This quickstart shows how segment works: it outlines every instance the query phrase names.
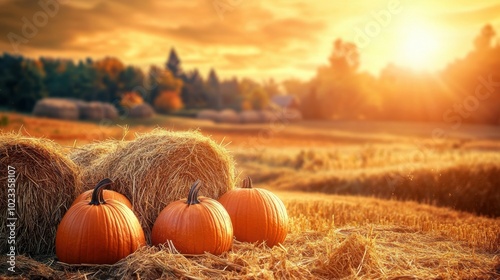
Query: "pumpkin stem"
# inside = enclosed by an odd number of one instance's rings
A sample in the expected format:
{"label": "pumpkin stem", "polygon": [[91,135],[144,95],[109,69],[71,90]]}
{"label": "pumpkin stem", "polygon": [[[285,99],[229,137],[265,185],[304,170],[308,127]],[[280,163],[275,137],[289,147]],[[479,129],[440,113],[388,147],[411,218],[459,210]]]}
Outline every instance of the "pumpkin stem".
{"label": "pumpkin stem", "polygon": [[242,188],[247,188],[251,189],[252,187],[252,181],[250,177],[251,176],[248,176],[243,180],[242,184]]}
{"label": "pumpkin stem", "polygon": [[105,204],[106,202],[103,197],[103,192],[104,188],[114,183],[111,179],[107,178],[101,180],[95,187],[93,191],[91,200],[88,205],[96,205]]}
{"label": "pumpkin stem", "polygon": [[202,182],[198,179],[191,187],[189,192],[187,202],[188,206],[190,205],[199,204],[200,202],[198,199],[198,194],[199,190],[202,185]]}

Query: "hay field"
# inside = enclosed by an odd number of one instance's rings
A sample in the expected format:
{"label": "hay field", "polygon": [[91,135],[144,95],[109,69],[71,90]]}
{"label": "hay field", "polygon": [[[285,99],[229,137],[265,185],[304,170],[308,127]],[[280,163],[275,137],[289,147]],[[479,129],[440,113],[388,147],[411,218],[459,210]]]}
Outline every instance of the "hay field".
{"label": "hay field", "polygon": [[[127,133],[117,126],[33,118],[28,116],[9,114],[10,123],[1,129],[50,138],[62,144],[69,150],[96,140],[134,138],[134,133],[149,131],[156,125],[181,130],[198,126],[204,135],[210,135],[216,142],[223,143],[233,154],[237,162],[236,168],[240,176],[251,175],[257,187],[270,188],[285,202],[291,220],[289,234],[283,246],[268,249],[257,244],[235,243],[231,251],[222,255],[183,256],[171,252],[170,248],[145,248],[112,266],[69,266],[56,262],[53,256],[18,256],[19,275],[6,274],[5,256],[0,256],[0,273],[11,278],[100,279],[106,278],[125,279],[156,279],[160,277],[178,279],[228,278],[233,279],[484,279],[500,279],[500,230],[499,205],[500,143],[497,139],[498,129],[475,127],[465,128],[448,139],[436,143],[427,137],[425,126],[414,134],[397,127],[381,132],[375,131],[368,126],[359,133],[350,125],[345,128],[326,129],[324,124],[285,124],[279,129],[264,125],[241,127],[175,119],[158,119],[159,123],[133,124]],[[424,152],[416,148],[415,139],[424,146]]]}

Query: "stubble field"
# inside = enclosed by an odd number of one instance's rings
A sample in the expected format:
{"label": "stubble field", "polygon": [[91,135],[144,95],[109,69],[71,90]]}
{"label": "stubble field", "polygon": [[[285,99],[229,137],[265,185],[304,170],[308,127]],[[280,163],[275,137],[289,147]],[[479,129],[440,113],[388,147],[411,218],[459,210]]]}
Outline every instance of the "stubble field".
{"label": "stubble field", "polygon": [[[256,186],[272,190],[284,201],[291,219],[288,237],[282,245],[271,249],[257,244],[235,243],[231,251],[222,255],[184,256],[173,253],[167,248],[144,248],[112,266],[70,266],[54,261],[54,256],[18,256],[19,271],[18,278],[42,277],[82,279],[120,278],[129,279],[154,279],[162,277],[197,279],[209,278],[281,279],[285,278],[340,279],[496,279],[500,277],[500,166],[500,128],[484,126],[464,126],[444,139],[432,139],[431,132],[438,124],[417,124],[412,127],[406,124],[390,123],[308,122],[296,124],[284,123],[242,126],[218,125],[208,122],[162,117],[125,126],[125,120],[114,123],[84,123],[33,118],[29,116],[8,113],[9,123],[0,128],[4,131],[18,131],[27,135],[52,139],[71,150],[88,143],[108,139],[133,139],[135,133],[148,131],[157,126],[177,130],[197,129],[229,148],[236,160],[239,177],[251,176]],[[5,261],[2,255],[0,270],[5,272]]]}

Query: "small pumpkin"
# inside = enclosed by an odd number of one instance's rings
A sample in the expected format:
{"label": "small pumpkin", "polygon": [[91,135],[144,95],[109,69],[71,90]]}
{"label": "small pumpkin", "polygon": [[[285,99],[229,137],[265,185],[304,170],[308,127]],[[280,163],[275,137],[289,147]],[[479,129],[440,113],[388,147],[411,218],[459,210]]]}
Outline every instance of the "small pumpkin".
{"label": "small pumpkin", "polygon": [[[111,199],[116,200],[125,204],[128,208],[132,209],[132,204],[128,198],[122,194],[118,192],[111,190],[104,189],[103,192],[103,198],[106,200]],[[92,195],[93,191],[92,189],[86,191],[82,193],[76,198],[71,206],[72,206],[81,201],[85,201],[90,202]]]}
{"label": "small pumpkin", "polygon": [[105,200],[103,197],[103,189],[113,183],[110,179],[103,179],[94,188],[90,202],[86,201],[80,201],[73,205],[65,214],[58,227],[56,234],[56,255],[60,261],[72,264],[112,264],[132,253],[142,246],[146,245],[145,236],[138,219],[129,207],[118,201],[111,199]]}
{"label": "small pumpkin", "polygon": [[236,240],[246,242],[256,242],[260,243],[265,241],[267,246],[272,247],[284,241],[286,237],[288,228],[288,217],[286,209],[282,201],[274,194],[267,190],[259,188],[253,188],[251,179],[248,176],[243,182],[242,188],[237,188],[229,191],[219,198],[219,202],[225,207],[228,212],[232,222]]}
{"label": "small pumpkin", "polygon": [[202,196],[198,197],[198,193],[202,183],[198,179],[191,187],[187,199],[182,199],[171,203],[162,210],[153,225],[151,238],[153,245],[163,244],[170,240],[175,247],[180,253],[187,254],[201,254],[207,252],[218,255],[230,249],[233,241],[233,230],[230,217],[222,205],[214,199]]}

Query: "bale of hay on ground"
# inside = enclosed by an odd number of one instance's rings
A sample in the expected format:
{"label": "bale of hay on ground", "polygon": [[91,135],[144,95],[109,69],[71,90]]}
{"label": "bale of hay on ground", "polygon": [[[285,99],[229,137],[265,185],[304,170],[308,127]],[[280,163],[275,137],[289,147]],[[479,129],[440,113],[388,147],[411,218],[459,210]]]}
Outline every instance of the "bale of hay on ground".
{"label": "bale of hay on ground", "polygon": [[280,116],[276,112],[268,110],[261,110],[263,111],[259,111],[259,115],[261,122],[268,123],[275,122],[279,120],[278,116]]}
{"label": "bale of hay on ground", "polygon": [[98,168],[105,172],[101,176],[109,177],[116,183],[113,189],[127,196],[131,201],[148,239],[154,222],[160,211],[169,203],[182,198],[186,198],[190,187],[198,179],[204,182],[199,194],[217,199],[228,190],[234,187],[235,174],[233,158],[225,148],[198,132],[179,132],[167,131],[159,129],[147,134],[140,135],[134,140],[129,142],[121,148],[105,157]]}
{"label": "bale of hay on ground", "polygon": [[216,121],[220,123],[240,123],[240,117],[238,113],[231,109],[226,109],[221,111],[220,111],[217,116]]}
{"label": "bale of hay on ground", "polygon": [[75,103],[65,99],[55,98],[45,98],[38,101],[35,105],[32,114],[37,116],[62,119],[75,120],[79,118],[79,111],[78,107]]}
{"label": "bale of hay on ground", "polygon": [[[9,205],[8,195],[13,193],[6,185],[0,189],[0,208],[5,221],[0,224],[0,236],[6,237],[10,234],[10,230],[7,226],[7,218],[16,218],[16,232],[15,236],[17,253],[37,255],[54,253],[55,237],[57,227],[64,214],[78,194],[82,191],[78,168],[73,162],[66,157],[61,146],[51,141],[43,139],[31,138],[16,134],[1,134],[0,139],[0,181],[7,183],[10,175],[15,177],[15,209],[9,212],[13,205]],[[7,238],[1,238],[0,245],[3,255],[9,247]]]}
{"label": "bale of hay on ground", "polygon": [[130,108],[130,109],[128,113],[128,116],[132,118],[150,118],[154,116],[155,112],[153,108],[148,104],[147,103],[143,103]]}
{"label": "bale of hay on ground", "polygon": [[104,114],[104,118],[111,120],[117,119],[119,115],[117,108],[112,104],[110,103],[101,103],[103,108]]}
{"label": "bale of hay on ground", "polygon": [[75,104],[78,109],[79,113],[79,118],[82,119],[82,114],[84,107],[86,107],[88,103],[80,99],[72,98],[68,98],[63,100],[67,100]]}
{"label": "bale of hay on ground", "polygon": [[80,107],[80,116],[82,119],[89,120],[102,120],[105,116],[104,107],[103,109],[102,103],[98,102],[90,102]]}
{"label": "bale of hay on ground", "polygon": [[126,141],[114,140],[108,140],[106,141],[96,142],[72,149],[68,156],[75,163],[80,167],[82,180],[85,190],[90,189],[96,185],[101,180],[105,178],[101,166],[103,160],[110,154],[116,153],[118,149],[122,148],[126,143]]}
{"label": "bale of hay on ground", "polygon": [[198,112],[197,117],[199,119],[210,120],[215,121],[217,120],[218,112],[214,110],[206,109]]}
{"label": "bale of hay on ground", "polygon": [[301,121],[302,119],[302,115],[300,111],[296,109],[291,109],[287,108],[289,109],[285,109],[282,111],[282,115],[286,120],[290,122],[294,122]]}
{"label": "bale of hay on ground", "polygon": [[259,112],[258,111],[250,110],[248,111],[242,111],[240,114],[240,119],[242,123],[258,123],[262,122],[262,120]]}

